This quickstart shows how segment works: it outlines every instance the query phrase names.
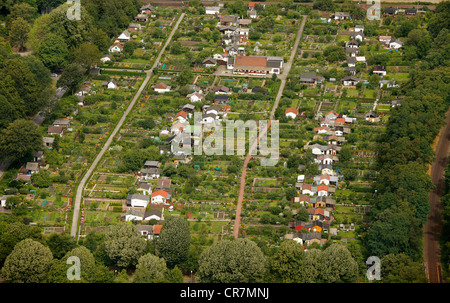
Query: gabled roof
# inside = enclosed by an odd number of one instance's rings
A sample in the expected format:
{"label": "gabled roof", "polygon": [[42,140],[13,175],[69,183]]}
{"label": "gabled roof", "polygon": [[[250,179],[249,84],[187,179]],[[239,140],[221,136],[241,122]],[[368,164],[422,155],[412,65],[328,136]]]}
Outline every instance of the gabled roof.
{"label": "gabled roof", "polygon": [[145,218],[150,217],[148,216],[152,216],[154,215],[160,217],[162,216],[162,212],[156,209],[152,209],[150,210],[145,212],[144,217]]}
{"label": "gabled roof", "polygon": [[150,197],[146,195],[140,194],[131,194],[127,196],[127,200],[131,200],[134,199],[146,201],[148,202],[150,199]]}
{"label": "gabled roof", "polygon": [[343,78],[343,81],[359,81],[359,79],[353,76],[347,76]]}
{"label": "gabled roof", "polygon": [[160,234],[162,226],[163,225],[154,225],[153,228],[154,228],[153,233],[156,234]]}
{"label": "gabled roof", "polygon": [[167,89],[169,86],[166,84],[162,82],[159,83],[153,86],[153,88],[158,89]]}
{"label": "gabled roof", "polygon": [[180,116],[186,119],[187,119],[188,114],[184,111],[183,110],[179,112],[176,114],[176,117],[179,117]]}
{"label": "gabled roof", "polygon": [[145,161],[144,166],[148,166],[157,167],[159,163],[158,161],[150,160],[146,160],[146,163]]}
{"label": "gabled roof", "polygon": [[52,125],[48,127],[48,131],[46,132],[51,133],[59,134],[65,129],[61,126],[54,126]]}
{"label": "gabled roof", "polygon": [[162,190],[158,190],[154,192],[153,192],[151,196],[151,197],[155,197],[160,195],[164,197],[165,198],[167,198],[168,194],[166,191]]}
{"label": "gabled roof", "polygon": [[202,64],[206,64],[210,63],[211,64],[216,64],[217,62],[214,58],[210,57],[206,58],[205,60],[203,60]]}
{"label": "gabled roof", "polygon": [[319,185],[317,188],[318,191],[323,191],[321,190],[325,191],[328,191],[328,186],[326,185]]}
{"label": "gabled roof", "polygon": [[286,108],[285,114],[291,113],[295,113],[293,114],[298,115],[298,110],[295,108],[288,108],[287,110]]}
{"label": "gabled roof", "polygon": [[26,167],[27,170],[36,171],[40,170],[39,169],[39,163],[35,162],[27,162]]}

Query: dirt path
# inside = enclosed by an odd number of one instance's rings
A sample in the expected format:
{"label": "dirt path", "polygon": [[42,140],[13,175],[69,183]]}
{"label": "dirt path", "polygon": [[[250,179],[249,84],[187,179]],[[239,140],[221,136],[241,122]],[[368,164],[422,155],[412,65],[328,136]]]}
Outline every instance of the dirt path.
{"label": "dirt path", "polygon": [[106,151],[107,151],[113,139],[120,129],[129,113],[130,113],[145,87],[146,87],[152,75],[154,69],[160,61],[161,57],[172,38],[180,23],[184,17],[186,13],[182,13],[174,27],[150,70],[145,71],[146,77],[139,89],[131,101],[129,105],[101,150],[89,168],[80,182],[76,191],[76,195],[74,201],[74,207],[72,224],[71,231],[71,237],[77,237],[77,233],[80,207],[84,188],[86,183],[89,179],[94,170]]}
{"label": "dirt path", "polygon": [[434,190],[430,192],[430,207],[431,207],[427,222],[424,226],[423,231],[423,244],[424,260],[427,277],[430,283],[442,283],[442,276],[440,260],[440,245],[439,240],[442,227],[442,220],[441,211],[444,210],[439,198],[443,195],[444,185],[443,173],[448,164],[449,156],[450,126],[450,109],[446,116],[446,121],[447,123],[441,130],[438,143],[436,147],[436,159],[431,168],[431,177],[432,181],[435,186]]}
{"label": "dirt path", "polygon": [[303,19],[299,29],[297,37],[292,50],[291,55],[288,62],[284,66],[283,73],[279,77],[281,80],[281,84],[277,94],[270,118],[264,130],[262,130],[257,139],[253,143],[244,161],[242,172],[240,179],[240,187],[236,211],[233,233],[234,238],[238,238],[240,225],[242,207],[242,203],[244,195],[245,189],[245,181],[247,170],[248,164],[251,159],[253,150],[256,148],[258,143],[260,139],[267,131],[269,129],[280,100],[286,83],[286,79],[288,75],[292,65],[297,52],[298,47],[302,34],[304,26],[306,22],[307,16],[303,15]]}

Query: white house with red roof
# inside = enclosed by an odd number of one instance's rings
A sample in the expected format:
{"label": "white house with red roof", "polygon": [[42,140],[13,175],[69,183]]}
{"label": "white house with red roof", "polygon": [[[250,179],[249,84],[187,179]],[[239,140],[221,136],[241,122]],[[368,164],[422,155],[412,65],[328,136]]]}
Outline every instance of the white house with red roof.
{"label": "white house with red roof", "polygon": [[187,123],[189,118],[188,113],[182,110],[183,111],[178,112],[176,115],[176,120],[177,118],[180,123]]}
{"label": "white house with red roof", "polygon": [[186,126],[186,125],[180,122],[175,122],[177,123],[173,124],[170,131],[172,135],[177,135],[183,132]]}
{"label": "white house with red roof", "polygon": [[317,192],[318,196],[328,196],[328,186],[322,184],[317,187]]}
{"label": "white house with red roof", "polygon": [[154,192],[153,192],[151,196],[151,203],[154,204],[168,204],[167,202],[170,198],[170,194],[167,192],[163,190],[158,190]]}
{"label": "white house with red roof", "polygon": [[161,82],[157,84],[152,87],[156,92],[161,93],[170,92],[171,87],[166,84],[162,82]]}
{"label": "white house with red roof", "polygon": [[290,108],[286,109],[285,113],[286,117],[294,119],[298,116],[298,110],[295,108]]}

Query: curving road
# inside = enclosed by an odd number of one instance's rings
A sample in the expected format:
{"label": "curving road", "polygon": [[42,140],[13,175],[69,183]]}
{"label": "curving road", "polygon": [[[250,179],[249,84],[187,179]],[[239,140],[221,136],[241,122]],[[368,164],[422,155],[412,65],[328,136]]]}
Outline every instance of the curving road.
{"label": "curving road", "polygon": [[444,191],[444,185],[443,173],[448,164],[449,154],[450,130],[450,109],[446,116],[446,124],[441,130],[441,132],[436,150],[436,159],[431,168],[431,178],[435,187],[430,193],[430,207],[431,207],[427,222],[424,226],[423,230],[424,234],[423,238],[423,249],[426,273],[429,283],[442,283],[442,276],[440,260],[440,244],[439,240],[442,227],[442,219],[441,212],[443,209],[440,199]]}
{"label": "curving road", "polygon": [[270,118],[266,126],[260,133],[257,139],[253,143],[244,161],[242,172],[240,179],[240,187],[236,211],[233,233],[234,238],[238,238],[240,225],[242,207],[242,203],[244,195],[245,189],[245,181],[247,170],[248,164],[252,156],[252,153],[255,149],[261,137],[266,133],[270,126],[282,95],[286,82],[287,77],[291,68],[296,55],[298,47],[306,21],[307,17],[306,15],[302,15],[303,19],[298,32],[290,57],[288,62],[284,66],[283,73],[279,77],[281,80],[281,84],[276,97],[273,108],[271,113]]}
{"label": "curving road", "polygon": [[185,15],[185,13],[182,13],[174,27],[150,70],[145,71],[146,77],[143,82],[139,89],[131,101],[129,105],[106,142],[97,156],[83,177],[79,184],[77,188],[73,206],[73,215],[71,231],[71,237],[77,237],[78,224],[79,220],[79,214],[83,191],[86,184],[88,180],[106,151],[107,151],[113,139],[123,124],[128,114],[130,113],[145,87],[146,87],[152,75],[154,69],[160,61],[161,57],[172,38],[174,34]]}

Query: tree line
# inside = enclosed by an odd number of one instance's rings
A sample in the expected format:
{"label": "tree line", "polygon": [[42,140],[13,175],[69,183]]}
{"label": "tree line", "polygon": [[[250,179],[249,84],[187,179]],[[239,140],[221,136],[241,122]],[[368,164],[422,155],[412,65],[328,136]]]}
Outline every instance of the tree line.
{"label": "tree line", "polygon": [[[430,207],[428,194],[433,187],[430,176],[426,173],[435,156],[432,144],[444,123],[445,113],[448,109],[450,104],[450,94],[448,74],[450,70],[448,63],[449,56],[446,50],[449,46],[450,36],[448,25],[440,24],[440,30],[433,29],[428,33],[434,38],[430,48],[422,61],[411,65],[410,80],[400,88],[400,94],[404,96],[400,106],[391,109],[385,132],[378,138],[377,177],[373,185],[375,192],[375,204],[370,214],[371,222],[365,231],[364,238],[367,250],[366,254],[381,257],[388,255],[400,256],[408,262],[414,268],[418,266],[422,260],[422,226],[426,222]],[[429,21],[432,25],[450,12],[450,2],[446,1],[436,5],[436,15]],[[418,278],[422,279],[423,271],[414,271],[418,276],[411,275],[410,280]],[[399,275],[406,275],[407,270],[397,267]]]}

